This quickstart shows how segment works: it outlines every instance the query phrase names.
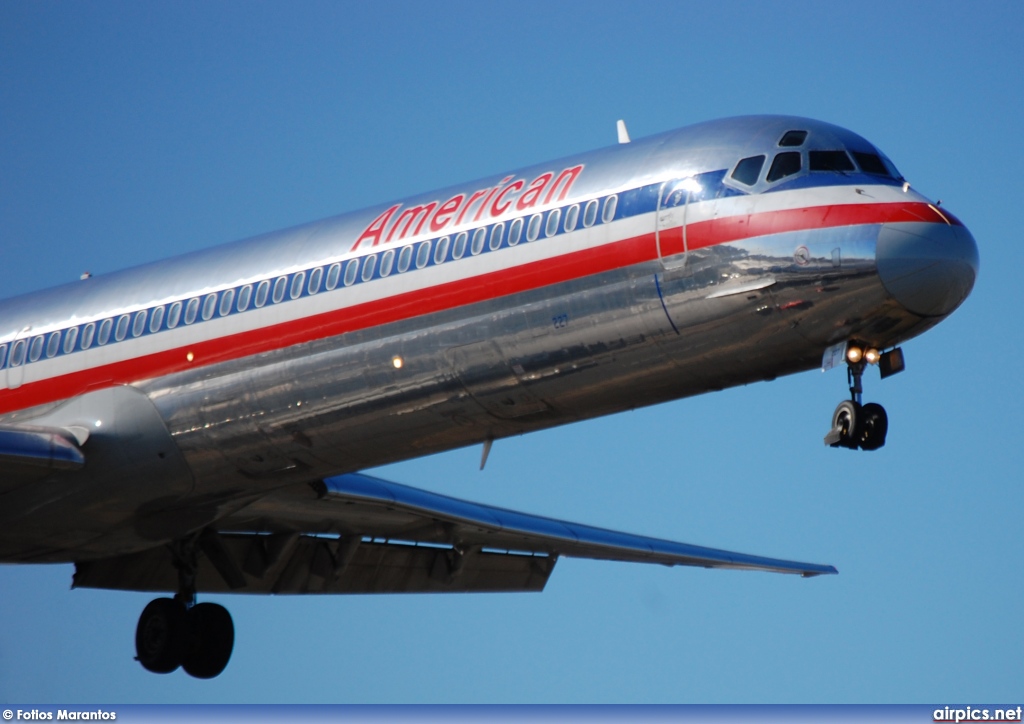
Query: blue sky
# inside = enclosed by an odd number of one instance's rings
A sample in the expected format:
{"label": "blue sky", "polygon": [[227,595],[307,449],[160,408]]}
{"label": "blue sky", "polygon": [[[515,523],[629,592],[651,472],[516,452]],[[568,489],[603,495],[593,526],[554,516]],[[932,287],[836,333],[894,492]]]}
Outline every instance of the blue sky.
{"label": "blue sky", "polygon": [[833,408],[847,393],[843,371],[807,373],[496,443],[485,473],[478,472],[479,449],[456,451],[379,470],[384,477],[470,499],[624,530],[754,553],[835,564],[840,576],[807,580],[773,575],[561,560],[543,594],[289,598],[223,597],[238,629],[234,657],[223,676],[211,681],[146,674],[132,658],[135,623],[148,594],[69,590],[72,567],[0,567],[0,701],[6,703],[289,702],[1021,702],[1024,490],[1019,426],[1022,383],[1020,208],[1024,103],[1024,5],[1017,3],[517,2],[513,3],[5,2],[0,11],[0,297],[193,250],[615,142],[615,120],[624,117],[634,138],[719,116],[775,112],[811,116],[850,128],[882,147],[916,188],[941,201],[967,224],[979,242],[983,270],[971,299],[942,325],[905,345],[909,371],[883,382],[869,374],[866,399],[884,403],[892,419],[888,445],[874,454],[827,449],[821,443]]}

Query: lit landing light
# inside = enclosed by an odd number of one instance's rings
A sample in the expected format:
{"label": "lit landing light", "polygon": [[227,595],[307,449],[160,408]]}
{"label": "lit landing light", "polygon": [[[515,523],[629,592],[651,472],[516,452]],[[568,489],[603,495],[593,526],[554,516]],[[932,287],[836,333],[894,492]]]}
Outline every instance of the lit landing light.
{"label": "lit landing light", "polygon": [[186,358],[188,362],[192,362],[194,360],[194,356],[192,352],[191,351],[187,353]]}
{"label": "lit landing light", "polygon": [[863,348],[857,345],[850,345],[847,350],[846,355],[847,360],[852,364],[857,364],[863,360],[870,364],[877,364],[881,357],[881,353],[878,349],[872,348]]}
{"label": "lit landing light", "polygon": [[395,355],[392,360],[392,364],[395,369],[401,369],[404,363],[402,357]]}

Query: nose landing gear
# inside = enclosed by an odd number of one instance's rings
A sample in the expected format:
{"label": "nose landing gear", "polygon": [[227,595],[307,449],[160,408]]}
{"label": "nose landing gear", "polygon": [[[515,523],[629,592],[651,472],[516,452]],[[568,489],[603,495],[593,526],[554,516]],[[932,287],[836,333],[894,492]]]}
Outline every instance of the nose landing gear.
{"label": "nose landing gear", "polygon": [[195,578],[197,566],[195,546],[188,544],[175,544],[174,549],[174,560],[179,576],[179,590],[174,598],[159,598],[150,602],[142,612],[136,630],[136,659],[148,670],[155,673],[171,673],[180,666],[193,677],[207,679],[219,675],[227,665],[233,649],[234,631],[232,619],[224,607],[211,602],[195,603]]}
{"label": "nose landing gear", "polygon": [[[845,354],[851,398],[840,403],[833,413],[831,429],[824,439],[825,444],[834,447],[845,447],[851,449],[876,450],[884,446],[888,427],[888,419],[885,409],[878,403],[862,404],[862,376],[867,364],[874,364],[879,362],[882,356],[877,349],[865,349],[859,345],[852,343],[848,346]],[[900,354],[900,366],[903,358]]]}

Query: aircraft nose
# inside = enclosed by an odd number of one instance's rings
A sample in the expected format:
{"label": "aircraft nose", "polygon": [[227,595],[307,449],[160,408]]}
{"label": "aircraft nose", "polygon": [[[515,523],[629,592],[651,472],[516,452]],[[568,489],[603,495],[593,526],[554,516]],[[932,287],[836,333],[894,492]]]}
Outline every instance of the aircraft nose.
{"label": "aircraft nose", "polygon": [[924,222],[884,223],[879,234],[876,249],[877,272],[886,289],[896,301],[913,313],[925,316],[944,316],[949,314],[963,302],[972,290],[979,268],[979,256],[976,242],[964,225]]}

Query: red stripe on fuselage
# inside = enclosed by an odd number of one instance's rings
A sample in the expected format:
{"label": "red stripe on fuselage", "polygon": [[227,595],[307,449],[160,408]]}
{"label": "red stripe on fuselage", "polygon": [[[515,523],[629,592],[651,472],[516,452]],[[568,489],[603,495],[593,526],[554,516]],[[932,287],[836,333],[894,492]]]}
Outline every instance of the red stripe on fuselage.
{"label": "red stripe on fuselage", "polygon": [[[657,258],[654,232],[615,242],[353,306],[126,360],[27,383],[16,389],[0,391],[0,414],[73,397],[92,390],[161,377],[195,367],[234,360],[303,343],[451,309],[651,261]],[[817,228],[910,221],[948,222],[927,203],[913,203],[822,206],[727,217],[692,223],[686,228],[690,250],[763,235]],[[675,230],[662,235],[662,251],[665,255],[681,252],[681,233]],[[557,238],[535,243],[559,243]]]}

